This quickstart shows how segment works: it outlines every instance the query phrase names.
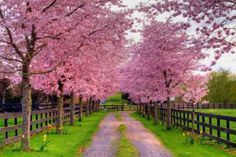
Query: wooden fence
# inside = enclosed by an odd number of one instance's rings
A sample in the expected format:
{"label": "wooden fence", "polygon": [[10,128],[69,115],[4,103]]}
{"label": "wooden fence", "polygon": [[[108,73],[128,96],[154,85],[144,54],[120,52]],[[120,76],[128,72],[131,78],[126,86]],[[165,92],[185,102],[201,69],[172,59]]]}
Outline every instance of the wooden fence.
{"label": "wooden fence", "polygon": [[[202,135],[203,136],[209,137],[210,139],[215,140],[219,143],[223,143],[227,145],[232,147],[236,147],[236,117],[218,115],[199,112],[195,112],[194,110],[190,111],[191,110],[172,109],[171,112],[172,125],[179,126],[186,130],[190,130]],[[156,115],[156,121],[161,122],[163,125],[166,121],[167,109],[159,106],[155,107],[154,106],[154,105],[143,104],[138,106],[138,113],[142,114],[142,115],[147,117],[148,119],[151,118],[155,119],[155,113]]]}
{"label": "wooden fence", "polygon": [[[201,104],[199,103],[197,104],[187,103],[184,103],[180,104],[174,104],[173,103],[172,108],[179,109],[194,109],[192,108],[197,109],[236,109],[236,104],[221,104],[211,103],[203,104],[205,103]],[[164,104],[162,104],[159,106],[166,107],[166,105]]]}
{"label": "wooden fence", "polygon": [[137,109],[137,105],[100,105],[100,109],[102,110],[115,111],[136,111]]}
{"label": "wooden fence", "polygon": [[[9,112],[21,112],[22,110],[22,108],[21,103],[9,103],[1,104],[0,102],[0,113]],[[32,110],[42,110],[54,108],[56,107],[56,104],[50,103],[33,103],[32,106]]]}
{"label": "wooden fence", "polygon": [[[22,113],[18,112],[19,113],[8,113],[0,114],[0,146],[10,144],[20,140],[22,131]],[[34,135],[40,132],[44,131],[48,129],[56,124],[57,116],[57,108],[53,108],[51,109],[32,111],[31,118],[31,128],[30,126],[31,135]],[[80,106],[81,105],[76,105],[74,109],[74,112],[72,106],[66,107],[64,107],[64,122],[65,124],[71,122],[73,116],[74,117],[78,117],[82,114],[87,116],[94,112],[98,111],[99,107],[99,106],[98,102],[94,102],[90,104],[86,103]]]}

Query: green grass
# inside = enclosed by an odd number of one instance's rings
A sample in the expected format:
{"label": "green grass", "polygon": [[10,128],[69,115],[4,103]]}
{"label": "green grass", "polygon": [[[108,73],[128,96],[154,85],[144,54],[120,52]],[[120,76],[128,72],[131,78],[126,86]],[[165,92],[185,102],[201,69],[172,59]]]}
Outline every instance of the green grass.
{"label": "green grass", "polygon": [[118,93],[114,95],[109,97],[107,100],[105,105],[118,105],[127,104],[128,103],[127,100],[122,99],[122,93],[118,92]]}
{"label": "green grass", "polygon": [[160,140],[165,147],[170,150],[170,151],[174,157],[231,157],[236,156],[236,154],[234,150],[224,149],[224,145],[219,145],[214,142],[209,142],[209,144],[203,143],[205,144],[201,144],[196,142],[192,145],[188,145],[184,144],[186,141],[186,136],[183,136],[183,131],[180,129],[175,129],[169,130],[167,131],[164,126],[160,125],[160,124],[156,126],[152,120],[148,120],[145,118],[141,116],[136,113],[133,113],[132,116],[133,117],[143,123],[143,125],[156,135]]}
{"label": "green grass", "polygon": [[114,113],[116,118],[118,121],[122,121],[122,117],[120,113],[121,112],[116,112]]}
{"label": "green grass", "polygon": [[139,157],[139,153],[135,146],[129,141],[125,134],[126,130],[126,126],[123,124],[121,124],[118,129],[121,135],[120,140],[118,145],[118,149],[117,152],[116,157]]}
{"label": "green grass", "polygon": [[[195,110],[198,112],[202,112],[207,113],[219,115],[232,116],[236,116],[236,109],[199,109]],[[224,128],[226,128],[227,124],[226,120],[221,120],[220,122],[220,126]],[[234,130],[236,130],[236,122],[230,121],[230,128]],[[230,138],[230,140],[234,142],[236,142],[236,135],[232,135],[231,133]],[[221,132],[221,134],[220,132],[221,138],[226,139],[227,135],[225,132]],[[212,125],[213,125],[217,126],[217,122],[216,118],[212,118]],[[213,129],[212,132],[213,135],[217,136],[217,130]],[[206,124],[207,123],[209,123],[209,119],[207,116],[205,119]],[[209,133],[210,132],[209,128],[206,128],[206,133]],[[202,122],[202,118],[200,115],[200,122]],[[200,125],[200,129],[203,130],[201,126]],[[195,124],[195,128],[197,127]],[[196,117],[195,118],[196,120]]]}
{"label": "green grass", "polygon": [[236,109],[198,109],[195,111],[200,112],[208,113],[220,115],[232,116],[236,116]]}
{"label": "green grass", "polygon": [[93,135],[96,131],[98,129],[99,123],[107,113],[103,112],[96,112],[98,113],[94,113],[88,117],[84,117],[83,121],[79,124],[78,123],[74,126],[65,126],[64,128],[69,133],[61,135],[53,134],[48,134],[47,137],[48,141],[49,139],[49,144],[45,151],[44,152],[40,152],[38,151],[41,143],[43,139],[43,133],[32,137],[31,141],[31,145],[32,151],[27,153],[26,152],[18,151],[13,150],[18,147],[19,144],[17,145],[8,146],[2,150],[0,150],[0,156],[3,157],[31,157],[35,156],[40,157],[70,157],[81,156],[81,155],[83,151],[90,143]]}

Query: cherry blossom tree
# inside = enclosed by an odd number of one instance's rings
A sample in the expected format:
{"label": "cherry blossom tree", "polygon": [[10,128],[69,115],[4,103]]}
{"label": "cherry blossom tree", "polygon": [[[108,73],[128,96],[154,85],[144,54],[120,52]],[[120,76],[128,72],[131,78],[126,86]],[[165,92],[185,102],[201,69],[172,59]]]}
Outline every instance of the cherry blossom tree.
{"label": "cherry blossom tree", "polygon": [[34,76],[32,79],[32,84],[35,89],[42,90],[47,93],[53,94],[51,93],[57,94],[58,98],[58,110],[57,133],[61,133],[63,125],[63,98],[64,94],[80,96],[81,95],[86,98],[91,102],[92,96],[100,99],[108,96],[115,93],[118,88],[118,68],[126,54],[124,50],[125,42],[125,32],[130,26],[130,22],[125,17],[125,13],[116,13],[115,16],[107,16],[108,19],[102,18],[105,20],[103,29],[100,29],[83,44],[85,44],[76,55],[70,56],[69,55],[70,59],[66,59],[67,61],[65,62],[54,71],[48,74]]}
{"label": "cherry blossom tree", "polygon": [[178,92],[181,97],[184,101],[194,103],[200,102],[203,97],[207,94],[208,90],[207,84],[209,80],[209,76],[207,75],[195,75],[197,74],[186,77],[185,81],[181,85],[180,91]]}
{"label": "cherry blossom tree", "polygon": [[225,53],[233,53],[236,45],[236,39],[235,41],[236,33],[236,24],[235,26],[236,18],[236,2],[231,0],[168,0],[164,1],[160,1],[151,7],[151,13],[157,14],[164,13],[168,13],[172,19],[176,19],[184,21],[186,23],[182,26],[190,31],[194,31],[195,35],[201,36],[203,43],[202,48],[208,51],[212,49],[215,53],[215,60],[211,62],[213,66],[219,58]]}
{"label": "cherry blossom tree", "polygon": [[1,50],[0,57],[3,61],[1,63],[2,65],[0,71],[2,73],[12,74],[12,78],[22,81],[22,113],[23,117],[22,146],[23,150],[29,151],[30,125],[31,106],[32,102],[31,97],[31,85],[30,81],[32,76],[38,74],[42,74],[54,71],[57,67],[62,65],[68,59],[80,50],[84,46],[85,46],[88,39],[105,27],[108,27],[108,21],[104,21],[105,17],[112,15],[108,8],[113,4],[119,5],[119,0],[93,0],[89,1],[83,0],[79,1],[75,0],[59,0],[20,1],[16,0],[6,1],[5,0],[0,2],[0,25],[1,29],[0,36]]}
{"label": "cherry blossom tree", "polygon": [[181,85],[186,81],[188,77],[192,76],[194,71],[200,70],[203,66],[198,62],[206,57],[201,51],[201,47],[200,42],[196,39],[192,37],[187,35],[182,28],[181,24],[161,23],[157,22],[153,22],[151,25],[146,27],[143,32],[143,41],[139,44],[133,48],[131,59],[123,70],[123,80],[122,89],[126,92],[130,93],[131,97],[137,101],[141,98],[141,101],[150,101],[148,100],[156,101],[160,100],[163,101],[167,101],[168,109],[168,113],[167,128],[171,128],[171,119],[170,96],[176,96],[180,94]]}

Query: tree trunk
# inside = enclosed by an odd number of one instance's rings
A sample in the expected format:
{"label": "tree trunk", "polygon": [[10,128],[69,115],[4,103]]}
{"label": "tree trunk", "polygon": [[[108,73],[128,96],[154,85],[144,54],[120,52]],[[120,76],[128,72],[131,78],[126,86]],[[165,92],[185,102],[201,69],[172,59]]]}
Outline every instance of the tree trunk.
{"label": "tree trunk", "polygon": [[23,65],[23,69],[22,84],[22,98],[21,102],[22,106],[22,116],[23,120],[22,125],[22,135],[21,146],[24,152],[25,151],[29,151],[30,149],[30,142],[29,144],[30,136],[30,126],[31,108],[32,105],[31,92],[30,77],[29,72],[29,66],[25,65]]}
{"label": "tree trunk", "polygon": [[74,125],[75,123],[75,97],[74,92],[71,92],[71,108],[70,121],[70,125]]}
{"label": "tree trunk", "polygon": [[62,115],[64,115],[63,111],[64,113],[63,109],[64,103],[63,96],[61,93],[60,95],[57,99],[57,109],[58,107],[57,112],[57,117],[56,132],[57,134],[61,134],[63,130],[63,126],[64,116]]}
{"label": "tree trunk", "polygon": [[145,110],[146,112],[145,107],[146,109],[144,102],[142,105],[142,116],[145,117]]}
{"label": "tree trunk", "polygon": [[150,120],[151,118],[150,114],[151,110],[150,112],[151,103],[148,103],[147,106],[147,119]]}
{"label": "tree trunk", "polygon": [[139,104],[137,104],[137,113],[140,114],[139,109]]}
{"label": "tree trunk", "polygon": [[79,121],[82,121],[83,111],[83,105],[82,100],[82,96],[80,96],[79,99],[79,108],[80,106],[79,110],[80,114],[79,112]]}
{"label": "tree trunk", "polygon": [[3,90],[2,100],[2,104],[5,104],[6,102],[6,89]]}
{"label": "tree trunk", "polygon": [[192,124],[192,133],[194,133],[194,128],[195,114],[195,110],[193,105],[192,116],[191,114]]}
{"label": "tree trunk", "polygon": [[90,115],[89,114],[89,99],[87,99],[86,104],[86,116]]}
{"label": "tree trunk", "polygon": [[97,103],[97,111],[101,110],[100,109],[100,98]]}
{"label": "tree trunk", "polygon": [[156,105],[159,105],[155,103],[154,106],[154,124],[157,125],[158,121],[158,106]]}
{"label": "tree trunk", "polygon": [[64,103],[63,88],[63,82],[59,80],[58,81],[58,89],[60,92],[59,96],[57,98],[57,109],[58,107],[57,113],[57,117],[56,132],[57,134],[61,134],[63,131],[64,115],[64,107],[63,109]]}
{"label": "tree trunk", "polygon": [[167,100],[167,126],[166,124],[167,130],[170,130],[172,126],[171,121],[171,108],[170,101],[170,97],[168,97]]}

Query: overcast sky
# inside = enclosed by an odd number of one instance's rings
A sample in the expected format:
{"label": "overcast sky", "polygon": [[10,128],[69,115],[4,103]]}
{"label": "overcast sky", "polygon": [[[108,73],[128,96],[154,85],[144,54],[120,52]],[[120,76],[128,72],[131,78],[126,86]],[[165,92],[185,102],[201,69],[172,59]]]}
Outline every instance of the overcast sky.
{"label": "overcast sky", "polygon": [[[217,70],[221,68],[228,69],[235,73],[236,73],[236,54],[224,54],[226,55],[222,55],[222,57],[218,60],[217,64],[213,67],[213,70]],[[145,3],[147,3],[151,0],[122,0],[124,5],[128,5],[127,6],[132,8],[133,7],[134,7],[140,3],[140,2]],[[130,34],[130,38],[131,38],[136,41],[139,41],[140,37],[140,36],[136,34],[132,34],[131,36]],[[203,62],[207,62],[206,63],[211,61],[212,59],[210,58],[208,59],[207,59]],[[138,14],[136,15],[134,16],[143,16]]]}

